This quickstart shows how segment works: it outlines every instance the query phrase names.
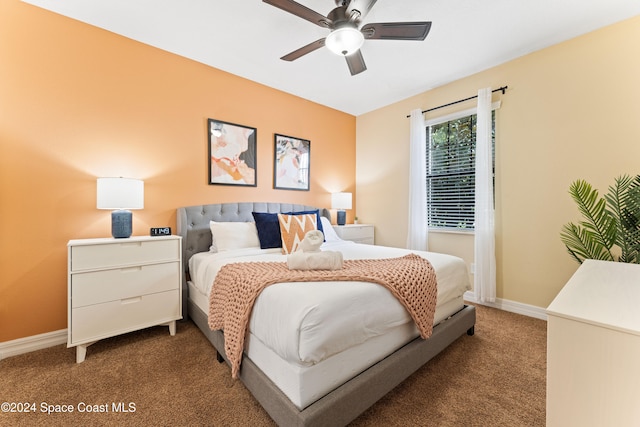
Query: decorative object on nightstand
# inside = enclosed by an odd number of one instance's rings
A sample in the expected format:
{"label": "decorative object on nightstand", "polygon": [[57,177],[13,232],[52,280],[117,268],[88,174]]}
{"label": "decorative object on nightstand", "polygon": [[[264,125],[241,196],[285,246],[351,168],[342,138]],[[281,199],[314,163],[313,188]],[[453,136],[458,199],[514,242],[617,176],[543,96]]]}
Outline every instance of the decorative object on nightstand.
{"label": "decorative object on nightstand", "polygon": [[336,226],[333,227],[337,234],[341,239],[346,240],[352,241],[358,243],[369,244],[374,245],[374,226],[370,224],[348,224],[350,225]]}
{"label": "decorative object on nightstand", "polygon": [[167,226],[165,227],[154,227],[150,228],[150,236],[155,236],[153,237],[171,235],[171,228]]}
{"label": "decorative object on nightstand", "polygon": [[176,320],[182,319],[182,302],[181,279],[182,266],[181,253],[181,236],[135,236],[125,240],[108,238],[72,240],[68,242],[68,336],[67,347],[76,347],[76,362],[81,363],[85,359],[87,347],[99,340],[157,325],[168,325],[171,336],[176,334]]}
{"label": "decorative object on nightstand", "polygon": [[352,193],[344,192],[340,192],[338,193],[332,193],[331,204],[333,209],[337,209],[337,224],[343,227],[346,223],[346,209],[352,209]]}
{"label": "decorative object on nightstand", "polygon": [[130,209],[143,209],[144,205],[144,184],[142,180],[118,177],[113,177],[109,178],[97,178],[97,209],[108,209],[113,210],[112,215],[112,236],[115,238],[127,238],[131,236],[132,232],[132,214]]}

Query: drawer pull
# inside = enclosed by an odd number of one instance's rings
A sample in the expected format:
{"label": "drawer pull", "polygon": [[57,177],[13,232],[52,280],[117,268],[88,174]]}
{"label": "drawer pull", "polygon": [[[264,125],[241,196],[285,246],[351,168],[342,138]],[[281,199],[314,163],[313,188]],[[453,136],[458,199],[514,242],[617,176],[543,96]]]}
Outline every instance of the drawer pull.
{"label": "drawer pull", "polygon": [[134,297],[121,300],[121,304],[123,305],[128,304],[138,303],[138,302],[142,301],[142,296],[137,296],[139,297]]}
{"label": "drawer pull", "polygon": [[118,246],[126,248],[127,247],[141,247],[143,242],[125,242],[127,243],[122,243]]}
{"label": "drawer pull", "polygon": [[133,266],[135,267],[121,268],[120,271],[124,273],[133,272],[137,272],[142,270],[142,266]]}

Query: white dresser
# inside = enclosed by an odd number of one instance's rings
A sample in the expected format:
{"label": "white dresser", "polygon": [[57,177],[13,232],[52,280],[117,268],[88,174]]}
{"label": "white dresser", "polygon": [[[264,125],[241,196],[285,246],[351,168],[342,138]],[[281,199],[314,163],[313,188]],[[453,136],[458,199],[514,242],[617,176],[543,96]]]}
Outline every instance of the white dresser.
{"label": "white dresser", "polygon": [[546,417],[548,427],[594,426],[640,426],[640,265],[591,260],[586,260],[572,277],[547,309],[548,319],[547,348],[547,392]]}
{"label": "white dresser", "polygon": [[357,243],[374,244],[374,226],[367,224],[349,224],[341,226],[335,225],[333,227],[339,237],[344,240],[352,241]]}
{"label": "white dresser", "polygon": [[176,328],[175,321],[182,318],[181,288],[181,236],[166,236],[156,237],[138,236],[124,239],[107,238],[74,240],[68,241],[68,347],[76,347],[76,363],[84,362],[87,347],[98,340],[156,325],[168,325],[171,336],[175,334]]}

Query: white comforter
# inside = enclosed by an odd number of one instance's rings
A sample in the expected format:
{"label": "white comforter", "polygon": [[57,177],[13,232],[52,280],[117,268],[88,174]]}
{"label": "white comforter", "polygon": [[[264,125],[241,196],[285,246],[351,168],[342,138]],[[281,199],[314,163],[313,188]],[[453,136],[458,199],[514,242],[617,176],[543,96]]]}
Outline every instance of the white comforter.
{"label": "white comforter", "polygon": [[[352,346],[384,333],[392,328],[412,321],[406,310],[388,290],[380,285],[362,282],[312,282],[308,283],[283,283],[270,286],[263,290],[255,303],[249,326],[251,333],[285,360],[305,366],[311,365]],[[195,286],[204,294],[209,295],[215,276],[223,265],[234,262],[274,261],[285,262],[286,258],[279,249],[244,249],[218,253],[208,252],[194,255],[189,262],[190,273]],[[466,265],[462,259],[448,255],[426,252],[417,252],[430,261],[436,272],[438,283],[438,306],[459,297],[470,288]],[[344,259],[376,259],[402,256],[413,251],[402,249],[360,244],[344,241],[323,243],[322,250],[342,251]]]}

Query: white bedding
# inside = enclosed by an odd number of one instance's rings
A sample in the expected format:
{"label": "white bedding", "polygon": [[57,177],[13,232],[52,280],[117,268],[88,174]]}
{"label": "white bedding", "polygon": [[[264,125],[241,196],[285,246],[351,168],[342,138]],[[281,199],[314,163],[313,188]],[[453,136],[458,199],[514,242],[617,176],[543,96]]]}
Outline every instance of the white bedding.
{"label": "white bedding", "polygon": [[[313,282],[309,283],[283,283],[267,287],[256,300],[249,326],[250,333],[286,362],[303,367],[314,365],[331,356],[379,336],[402,325],[414,323],[404,307],[382,285],[360,282]],[[243,249],[218,253],[210,252],[198,253],[191,258],[189,265],[193,285],[204,295],[208,296],[217,272],[225,264],[233,262],[272,261],[286,261],[286,256],[281,254],[280,249]],[[429,260],[435,269],[438,283],[438,301],[434,325],[453,313],[440,310],[448,301],[461,300],[463,293],[470,289],[466,266],[461,258],[440,254],[423,252],[418,253]],[[412,251],[402,249],[358,244],[345,241],[325,242],[321,249],[342,251],[344,259],[400,257]],[[411,325],[413,337],[417,336],[417,329]],[[208,304],[202,310],[208,314]]]}
{"label": "white bedding", "polygon": [[[287,397],[297,408],[301,410],[380,360],[386,357],[419,335],[416,327],[400,303],[381,285],[352,282],[281,283],[266,288],[256,300],[245,345],[245,352],[252,361]],[[195,254],[189,262],[191,277],[189,284],[189,297],[205,314],[209,311],[208,296],[217,272],[225,263],[255,261],[286,261],[279,249],[244,249],[231,252]],[[424,252],[420,255],[429,259],[435,269],[438,282],[438,298],[434,321],[435,325],[461,309],[464,303],[463,295],[470,287],[466,266],[463,260],[452,256]],[[322,250],[341,250],[345,259],[399,257],[412,251],[378,246],[357,244],[341,240],[329,234]]]}

